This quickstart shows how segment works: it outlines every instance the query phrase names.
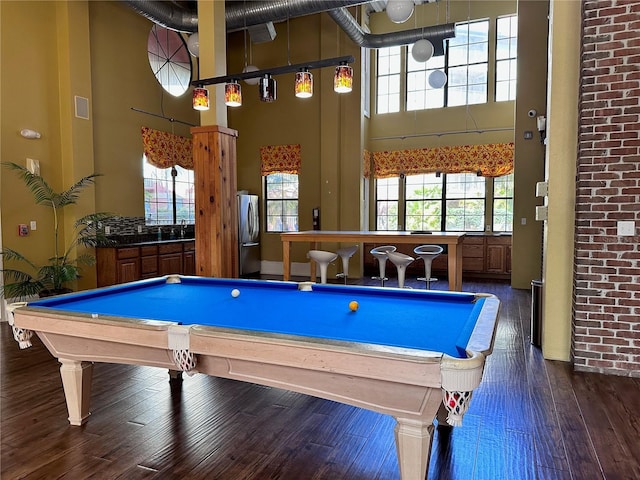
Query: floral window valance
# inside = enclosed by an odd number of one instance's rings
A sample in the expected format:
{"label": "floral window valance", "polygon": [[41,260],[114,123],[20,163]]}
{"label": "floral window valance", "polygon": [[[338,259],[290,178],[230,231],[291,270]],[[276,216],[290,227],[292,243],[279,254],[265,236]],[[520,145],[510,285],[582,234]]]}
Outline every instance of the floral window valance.
{"label": "floral window valance", "polygon": [[486,177],[497,177],[513,173],[514,157],[514,142],[507,143],[476,145],[452,146],[394,151],[373,152],[373,173],[375,178],[384,178],[393,176],[422,174],[439,172],[446,173],[479,173]]}
{"label": "floral window valance", "polygon": [[364,148],[363,153],[362,162],[363,174],[364,178],[369,178],[371,175],[371,156],[372,158],[371,152]]}
{"label": "floral window valance", "polygon": [[286,145],[268,146],[260,147],[261,167],[261,174],[264,176],[274,173],[280,173],[299,174],[301,163],[301,147],[299,143],[292,145]]}
{"label": "floral window valance", "polygon": [[162,169],[169,168],[173,166],[178,165],[186,169],[193,170],[192,139],[180,136],[170,133],[156,130],[146,127],[141,128],[143,142],[144,152],[148,163]]}

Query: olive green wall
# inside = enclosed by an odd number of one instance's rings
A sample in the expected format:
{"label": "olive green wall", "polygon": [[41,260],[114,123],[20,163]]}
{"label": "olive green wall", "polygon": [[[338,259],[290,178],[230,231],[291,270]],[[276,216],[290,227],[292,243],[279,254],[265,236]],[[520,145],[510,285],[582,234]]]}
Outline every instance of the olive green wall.
{"label": "olive green wall", "polygon": [[[520,1],[518,5],[518,77],[515,124],[514,216],[511,285],[516,288],[530,289],[531,280],[541,279],[542,261],[542,233],[543,223],[535,220],[535,206],[543,200],[535,197],[536,183],[544,179],[545,149],[537,129],[537,121],[535,117],[529,117],[528,112],[533,109],[540,115],[546,115],[547,41],[548,34],[547,21],[549,6],[547,1]],[[533,133],[533,140],[524,139],[525,130]]]}
{"label": "olive green wall", "polygon": [[549,184],[549,194],[545,202],[548,207],[548,220],[545,224],[544,233],[545,255],[543,269],[543,353],[545,358],[566,361],[571,360],[571,345],[574,293],[575,269],[579,269],[590,260],[585,258],[582,264],[574,265],[575,245],[576,167],[578,156],[578,129],[581,40],[581,4],[578,0],[566,1],[553,0],[551,4],[550,25],[550,42],[553,53],[550,58],[548,91],[550,120],[549,124],[550,132],[546,153],[548,159],[545,174]]}
{"label": "olive green wall", "polygon": [[[373,117],[369,128],[370,144],[373,151],[425,148],[446,145],[459,145],[507,142],[514,141],[514,101],[494,102],[494,71],[489,68],[489,81],[488,102],[484,104],[408,112],[390,113]],[[396,25],[389,21],[385,13],[371,14],[371,30],[376,33],[413,28],[412,21],[418,27],[486,18],[494,20],[499,16],[516,13],[517,1],[489,1],[475,2],[461,1],[439,2],[417,6],[414,16],[406,24]],[[472,130],[488,130],[491,129],[508,129],[500,132],[470,133],[440,136],[433,134],[446,132]],[[495,52],[489,48],[489,66],[495,63]],[[491,21],[489,34],[491,38],[495,38],[495,21]],[[375,112],[375,99],[372,99],[372,108]],[[375,68],[371,74],[375,81]],[[393,136],[399,138],[385,139]]]}
{"label": "olive green wall", "polygon": [[[78,138],[91,130],[91,126],[68,122],[73,99],[68,96],[69,90],[78,88],[69,72],[71,64],[75,75],[89,87],[78,89],[76,95],[86,96],[91,87],[86,83],[87,71],[83,62],[86,57],[86,41],[79,45],[70,45],[86,32],[88,19],[85,4],[80,3],[71,5],[55,2],[24,2],[2,1],[0,5],[2,11],[1,92],[2,100],[0,161],[14,162],[24,166],[27,158],[39,160],[42,175],[55,190],[67,189],[78,177],[92,172],[92,158],[82,159],[92,139]],[[2,246],[18,251],[37,264],[45,263],[53,254],[53,218],[50,210],[43,206],[36,206],[32,196],[12,171],[2,167],[0,174],[2,205]],[[34,220],[38,228],[26,237],[18,237],[18,224],[28,224]],[[93,207],[92,192],[87,192],[75,213],[80,214]],[[42,138],[31,140],[22,138],[19,133],[25,127],[41,132]],[[60,220],[64,226],[70,222],[64,216]],[[61,232],[64,238],[65,230],[63,226]]]}
{"label": "olive green wall", "polygon": [[140,128],[144,126],[190,137],[189,126],[133,111],[131,107],[194,124],[199,124],[199,114],[191,108],[191,88],[182,97],[175,97],[163,91],[154,77],[147,58],[147,39],[152,23],[120,2],[90,2],[91,50],[91,66],[93,93],[94,150],[96,170],[103,174],[96,196],[97,208],[126,216],[144,216],[144,198],[142,174],[142,146]]}
{"label": "olive green wall", "polygon": [[[321,211],[321,227],[328,230],[351,230],[360,228],[362,125],[360,86],[360,79],[356,75],[353,93],[340,95],[333,91],[333,67],[311,71],[314,77],[314,96],[308,99],[294,97],[294,73],[277,76],[277,101],[273,103],[259,102],[257,87],[242,82],[243,106],[228,110],[229,126],[239,132],[237,143],[238,155],[238,189],[262,195],[259,148],[266,145],[301,144],[302,162],[299,178],[299,226],[301,230],[312,229],[312,208],[319,207]],[[274,25],[277,33],[275,41],[251,46],[252,63],[260,68],[305,62],[352,54],[356,59],[354,70],[358,73],[360,49],[346,39],[341,29],[327,15],[310,15]],[[228,44],[228,73],[241,72],[244,66],[245,53],[243,33],[230,34]],[[262,232],[262,261],[282,262],[282,246],[279,234]],[[305,246],[297,244],[292,248],[292,261],[300,264],[307,263]]]}
{"label": "olive green wall", "polygon": [[[24,164],[27,157],[39,160],[43,177],[57,190],[65,189],[81,177],[94,172],[102,173],[95,186],[84,193],[78,206],[62,218],[64,235],[71,235],[70,226],[78,216],[93,211],[108,211],[125,216],[144,216],[140,126],[147,126],[184,135],[189,135],[188,127],[131,111],[132,107],[198,124],[198,115],[191,107],[190,91],[178,99],[163,93],[148,64],[146,46],[151,23],[120,2],[35,2],[1,1],[0,5],[2,45],[1,58],[1,161]],[[11,171],[0,169],[2,217],[2,245],[19,251],[40,265],[52,255],[53,224],[50,212],[44,207],[34,205],[31,195]],[[89,98],[90,120],[75,118],[74,96]],[[17,224],[33,221],[37,221],[37,229],[24,238],[17,235]],[[95,272],[86,268],[79,288],[95,287]],[[25,140],[18,134],[23,127],[41,131],[42,139]]]}

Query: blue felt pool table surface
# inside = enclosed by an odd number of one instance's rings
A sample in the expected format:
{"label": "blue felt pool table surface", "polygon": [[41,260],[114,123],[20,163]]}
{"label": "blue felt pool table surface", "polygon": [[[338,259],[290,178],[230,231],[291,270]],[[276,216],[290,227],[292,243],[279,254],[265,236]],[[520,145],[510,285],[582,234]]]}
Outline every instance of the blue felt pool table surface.
{"label": "blue felt pool table surface", "polygon": [[[459,357],[465,357],[465,350],[485,299],[470,293],[466,293],[335,285],[313,285],[312,291],[299,290],[297,283],[290,282],[192,277],[180,277],[182,283],[168,283],[164,277],[29,302],[29,307],[33,307],[80,314],[166,321],[286,335],[398,347],[440,352]],[[350,301],[357,301],[360,307],[355,311],[349,310]],[[236,298],[231,295],[233,288],[241,292]]]}

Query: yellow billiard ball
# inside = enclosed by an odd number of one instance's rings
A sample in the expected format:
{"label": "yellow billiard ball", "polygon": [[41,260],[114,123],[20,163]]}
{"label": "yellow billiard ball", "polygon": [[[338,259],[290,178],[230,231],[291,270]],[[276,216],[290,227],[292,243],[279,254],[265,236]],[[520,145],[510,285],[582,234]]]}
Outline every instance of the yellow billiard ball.
{"label": "yellow billiard ball", "polygon": [[359,306],[358,302],[356,301],[351,301],[349,304],[349,309],[354,312],[358,310]]}

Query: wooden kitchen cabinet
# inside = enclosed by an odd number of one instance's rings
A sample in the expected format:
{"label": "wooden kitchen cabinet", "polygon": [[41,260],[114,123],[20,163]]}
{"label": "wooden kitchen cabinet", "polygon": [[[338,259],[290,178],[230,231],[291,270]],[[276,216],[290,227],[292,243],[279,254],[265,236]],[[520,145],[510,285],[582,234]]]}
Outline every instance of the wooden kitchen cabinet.
{"label": "wooden kitchen cabinet", "polygon": [[139,249],[136,247],[124,247],[120,248],[96,248],[96,262],[98,275],[97,284],[99,287],[136,280],[140,278],[140,266]]}
{"label": "wooden kitchen cabinet", "polygon": [[462,249],[463,262],[462,266],[463,272],[483,272],[484,268],[485,246],[485,236],[470,236],[468,235],[463,238]]}
{"label": "wooden kitchen cabinet", "polygon": [[511,272],[511,236],[486,236],[486,269],[487,273],[507,274]]}
{"label": "wooden kitchen cabinet", "polygon": [[195,275],[195,241],[176,241],[174,242],[161,242],[145,244],[103,248],[96,248],[97,272],[97,283],[98,287],[106,286],[172,274]]}
{"label": "wooden kitchen cabinet", "polygon": [[156,245],[140,246],[141,279],[152,278],[158,276],[158,270],[159,272],[158,263],[158,246]]}
{"label": "wooden kitchen cabinet", "polygon": [[195,260],[195,242],[187,242],[183,244],[183,271],[184,275],[195,275],[196,271]]}
{"label": "wooden kitchen cabinet", "polygon": [[183,247],[181,243],[169,243],[165,244],[159,244],[158,249],[158,274],[161,276],[171,274],[181,274],[183,271],[182,263],[183,257],[182,250],[183,252]]}
{"label": "wooden kitchen cabinet", "polygon": [[133,281],[139,279],[140,275],[140,262],[138,256],[134,257],[130,256],[131,252],[127,251],[124,257],[120,259],[120,253],[119,251],[118,259],[116,263],[117,272],[117,276],[121,279],[121,283]]}

